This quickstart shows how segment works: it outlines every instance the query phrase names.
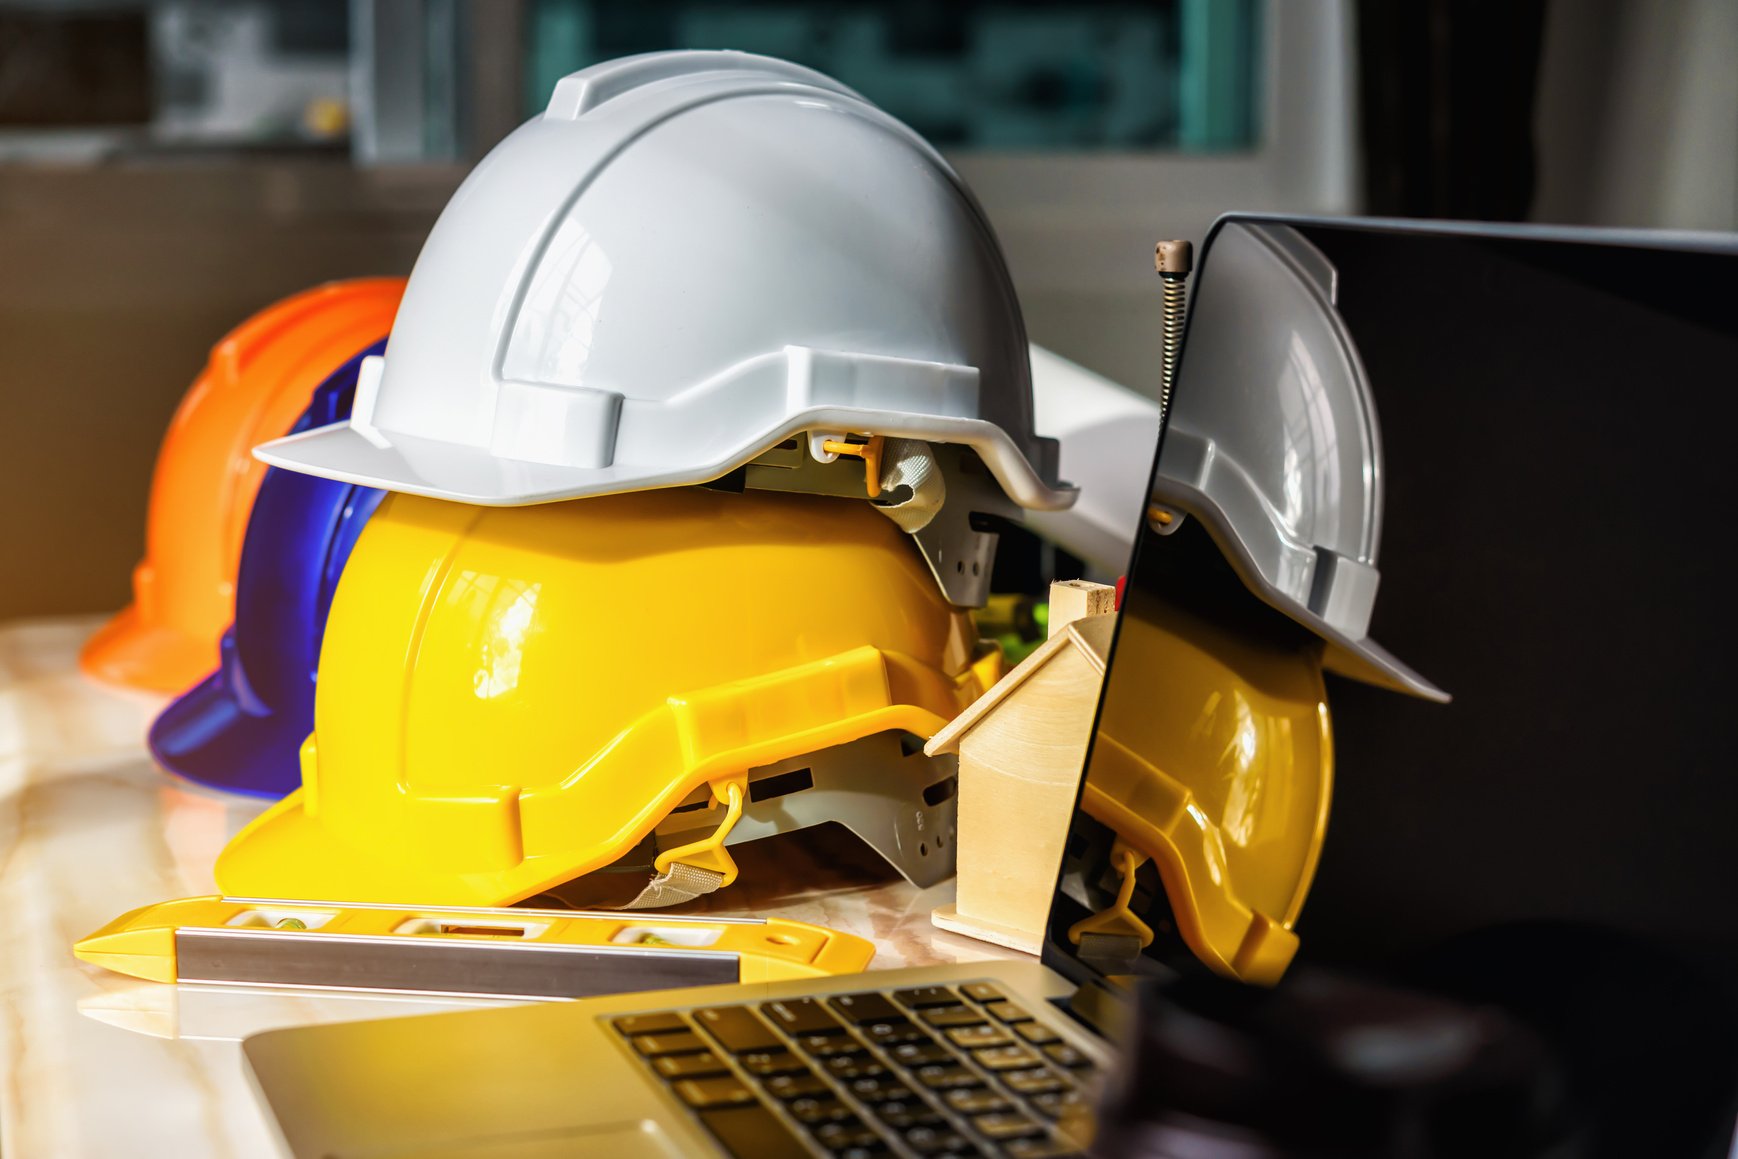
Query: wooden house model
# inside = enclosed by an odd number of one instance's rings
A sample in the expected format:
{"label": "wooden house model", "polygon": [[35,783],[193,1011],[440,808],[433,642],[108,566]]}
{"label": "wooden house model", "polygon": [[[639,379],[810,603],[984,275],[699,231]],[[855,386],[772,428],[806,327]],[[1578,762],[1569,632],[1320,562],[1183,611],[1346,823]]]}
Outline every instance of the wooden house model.
{"label": "wooden house model", "polygon": [[959,813],[956,902],[931,912],[937,927],[1036,955],[1040,949],[1063,846],[1072,814],[1115,625],[1114,588],[1081,580],[1051,585],[1049,638],[926,744],[927,754],[959,753]]}

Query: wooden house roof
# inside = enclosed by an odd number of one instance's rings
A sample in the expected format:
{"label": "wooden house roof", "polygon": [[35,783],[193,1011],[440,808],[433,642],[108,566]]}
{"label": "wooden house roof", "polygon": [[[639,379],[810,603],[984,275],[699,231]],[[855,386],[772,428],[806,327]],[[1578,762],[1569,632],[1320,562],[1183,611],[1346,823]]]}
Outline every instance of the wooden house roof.
{"label": "wooden house roof", "polygon": [[930,755],[954,752],[965,735],[990,714],[1017,688],[1067,649],[1075,649],[1102,675],[1105,671],[1116,622],[1116,615],[1112,613],[1085,617],[1071,623],[1048,639],[928,741],[924,751]]}

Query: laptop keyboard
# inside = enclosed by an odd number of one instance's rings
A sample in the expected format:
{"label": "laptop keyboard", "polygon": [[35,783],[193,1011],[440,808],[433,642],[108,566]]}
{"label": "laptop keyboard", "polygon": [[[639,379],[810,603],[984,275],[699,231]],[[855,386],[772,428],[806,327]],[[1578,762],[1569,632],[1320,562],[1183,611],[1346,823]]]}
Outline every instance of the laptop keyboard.
{"label": "laptop keyboard", "polygon": [[1054,1159],[1077,1154],[1084,1144],[1096,1068],[1091,1061],[987,981],[957,987],[932,986],[639,1014],[610,1019],[645,1067],[697,1115],[728,1153],[749,1159],[820,1154],[852,1158],[898,1154],[922,1156],[1006,1156],[1012,1159]]}

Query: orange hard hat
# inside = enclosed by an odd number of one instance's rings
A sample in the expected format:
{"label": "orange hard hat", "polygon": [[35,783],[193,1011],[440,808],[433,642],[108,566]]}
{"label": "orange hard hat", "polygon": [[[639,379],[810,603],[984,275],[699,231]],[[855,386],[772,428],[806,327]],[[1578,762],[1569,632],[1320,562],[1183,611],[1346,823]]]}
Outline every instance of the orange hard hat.
{"label": "orange hard hat", "polygon": [[145,559],[133,570],[133,603],[97,631],[81,653],[81,669],[92,678],[144,690],[178,693],[219,666],[218,640],[233,618],[235,581],[244,533],[266,466],[251,456],[253,446],[288,432],[323,379],[343,362],[389,333],[404,289],[403,278],[375,278],[329,283],[295,295],[260,311],[221,340],[179,406],[160,449],[153,477],[147,518]]}

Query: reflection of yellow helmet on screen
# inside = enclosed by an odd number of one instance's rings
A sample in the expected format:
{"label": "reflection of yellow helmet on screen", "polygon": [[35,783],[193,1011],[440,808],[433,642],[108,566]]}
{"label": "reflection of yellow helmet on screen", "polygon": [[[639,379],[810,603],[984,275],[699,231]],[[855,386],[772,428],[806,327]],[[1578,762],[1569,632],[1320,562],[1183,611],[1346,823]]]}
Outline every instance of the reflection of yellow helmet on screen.
{"label": "reflection of yellow helmet on screen", "polygon": [[656,880],[634,904],[670,904],[730,883],[736,868],[721,843],[838,819],[914,880],[926,884],[952,871],[952,769],[923,756],[908,736],[928,737],[994,680],[994,658],[979,657],[969,616],[946,603],[909,538],[864,502],[822,497],[677,488],[518,508],[483,508],[391,494],[360,537],[337,591],[324,640],[313,734],[302,749],[303,787],[248,826],[221,855],[216,876],[226,894],[426,904],[509,904],[613,863],[657,830],[664,835]]}
{"label": "reflection of yellow helmet on screen", "polygon": [[1113,662],[1118,676],[1109,686],[1081,800],[1085,811],[1115,834],[1107,867],[1122,886],[1117,902],[1072,927],[1075,942],[1095,933],[1150,943],[1154,933],[1129,910],[1144,865],[1152,861],[1180,936],[1194,954],[1218,971],[1253,982],[1277,982],[1298,947],[1293,928],[1314,873],[1326,828],[1332,780],[1331,733],[1318,652],[1312,646],[1231,631],[1168,606],[1150,591],[1136,591],[1126,604]]}

